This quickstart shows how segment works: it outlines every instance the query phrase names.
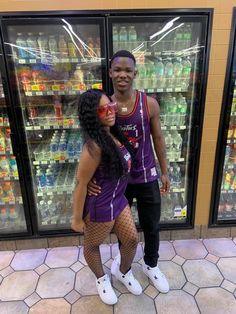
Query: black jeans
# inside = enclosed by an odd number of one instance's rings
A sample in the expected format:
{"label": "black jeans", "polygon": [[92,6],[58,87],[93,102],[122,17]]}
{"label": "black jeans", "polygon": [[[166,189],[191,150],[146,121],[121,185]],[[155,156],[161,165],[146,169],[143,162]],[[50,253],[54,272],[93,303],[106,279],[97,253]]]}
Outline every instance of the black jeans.
{"label": "black jeans", "polygon": [[159,224],[161,212],[161,200],[159,187],[157,179],[155,181],[147,183],[135,184],[128,184],[125,194],[128,200],[130,206],[132,206],[133,198],[136,198],[137,202],[137,206],[140,226],[143,230],[145,243],[144,252],[144,259],[145,263],[151,267],[156,267],[159,255],[158,253],[159,249]]}

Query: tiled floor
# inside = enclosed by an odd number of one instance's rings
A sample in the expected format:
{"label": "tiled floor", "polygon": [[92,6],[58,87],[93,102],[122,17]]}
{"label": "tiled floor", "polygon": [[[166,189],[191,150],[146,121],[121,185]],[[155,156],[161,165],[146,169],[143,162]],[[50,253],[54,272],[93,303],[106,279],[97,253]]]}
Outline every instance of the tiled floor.
{"label": "tiled floor", "polygon": [[[106,314],[110,313],[125,314],[156,314],[193,314],[197,313],[210,314],[236,314],[236,239],[224,238],[222,239],[191,240],[161,241],[159,265],[168,278],[171,290],[168,294],[161,294],[152,286],[147,278],[142,272],[141,267],[143,252],[143,246],[139,243],[133,266],[133,272],[142,285],[144,293],[140,296],[134,296],[127,292],[126,288],[114,278],[111,278],[120,301],[114,306],[104,305],[98,297],[95,285],[95,278],[87,266],[83,256],[83,247],[74,247],[28,250],[14,252],[10,251],[0,252],[0,314],[23,314],[27,313],[38,314],[87,314]],[[103,244],[101,250],[105,270],[109,275],[112,260],[117,252],[117,245]]]}

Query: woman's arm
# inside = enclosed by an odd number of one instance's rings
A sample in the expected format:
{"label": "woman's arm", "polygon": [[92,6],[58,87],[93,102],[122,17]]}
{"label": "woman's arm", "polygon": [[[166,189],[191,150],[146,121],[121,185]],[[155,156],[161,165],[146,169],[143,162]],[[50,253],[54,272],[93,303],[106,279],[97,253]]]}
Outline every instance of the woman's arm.
{"label": "woman's arm", "polygon": [[83,210],[86,196],[87,192],[87,186],[89,182],[93,176],[97,168],[101,161],[101,150],[98,146],[94,144],[93,152],[92,156],[89,152],[86,143],[80,156],[80,159],[76,177],[76,184],[73,195],[73,216],[71,228],[77,232],[84,232],[85,228],[85,225],[82,218],[83,216]]}

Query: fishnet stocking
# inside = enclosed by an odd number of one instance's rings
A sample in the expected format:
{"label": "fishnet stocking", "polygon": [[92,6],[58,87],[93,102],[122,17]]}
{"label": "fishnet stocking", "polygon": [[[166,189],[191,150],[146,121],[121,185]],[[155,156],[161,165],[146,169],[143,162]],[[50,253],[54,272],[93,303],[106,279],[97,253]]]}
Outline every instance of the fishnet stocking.
{"label": "fishnet stocking", "polygon": [[97,278],[103,277],[104,273],[99,249],[99,245],[103,243],[104,240],[108,235],[114,227],[114,231],[121,242],[120,253],[121,251],[121,265],[120,269],[122,273],[126,273],[130,269],[136,250],[138,240],[136,228],[134,224],[130,208],[127,206],[116,219],[110,222],[91,222],[88,214],[84,219],[86,224],[86,230],[84,234],[84,256],[89,267],[93,271]]}

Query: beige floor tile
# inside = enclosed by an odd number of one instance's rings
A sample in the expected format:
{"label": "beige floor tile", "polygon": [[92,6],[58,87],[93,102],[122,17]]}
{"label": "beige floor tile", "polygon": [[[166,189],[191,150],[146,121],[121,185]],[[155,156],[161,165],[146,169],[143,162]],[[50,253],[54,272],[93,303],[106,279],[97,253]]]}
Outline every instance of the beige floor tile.
{"label": "beige floor tile", "polygon": [[0,285],[3,279],[2,275],[1,277],[0,275]]}
{"label": "beige floor tile", "polygon": [[103,244],[101,245],[100,246],[100,251],[102,262],[103,264],[108,261],[111,257],[111,246],[108,244]]}
{"label": "beige floor tile", "polygon": [[222,283],[223,279],[223,278],[218,269],[215,265],[205,260],[188,260],[183,266],[184,271],[189,282],[193,283],[194,284],[199,287],[218,286]]}
{"label": "beige floor tile", "polygon": [[161,262],[161,260],[158,264],[161,270],[165,275],[169,283],[171,289],[181,289],[184,285],[186,282],[186,281],[182,268],[178,265],[172,262],[173,261],[169,261]]}
{"label": "beige floor tile", "polygon": [[46,272],[49,268],[47,265],[43,264],[41,265],[35,269],[36,272],[40,275],[41,275]]}
{"label": "beige floor tile", "polygon": [[53,299],[41,300],[30,309],[29,314],[44,314],[42,313],[49,314],[56,314],[54,313],[63,314],[70,314],[71,305],[65,300],[61,298],[57,298],[59,299]]}
{"label": "beige floor tile", "polygon": [[69,267],[75,272],[77,272],[85,266],[78,261],[76,262],[71,266]]}
{"label": "beige floor tile", "polygon": [[219,261],[219,257],[216,256],[211,254],[209,254],[204,258],[207,260],[215,264]]}
{"label": "beige floor tile", "polygon": [[197,302],[200,309],[201,313],[212,314],[220,314],[224,313],[231,314],[235,314],[236,312],[236,300],[232,294],[228,292],[221,288],[207,288],[203,289],[200,289],[195,298]]}
{"label": "beige floor tile", "polygon": [[10,302],[0,302],[0,313],[5,314],[28,314],[29,309],[26,304],[22,301],[14,301]]}
{"label": "beige floor tile", "polygon": [[65,297],[66,300],[71,304],[75,303],[81,296],[80,295],[77,291],[73,290],[72,291],[68,293]]}
{"label": "beige floor tile", "polygon": [[175,291],[170,291],[166,294],[159,294],[155,300],[155,302],[158,314],[172,314],[170,313],[179,314],[187,313],[190,314],[199,314],[199,311],[194,298],[187,293],[183,291],[179,290],[173,290]]}
{"label": "beige floor tile", "polygon": [[222,258],[218,261],[217,265],[225,278],[226,279],[236,284],[236,257],[232,258]]}
{"label": "beige floor tile", "polygon": [[176,255],[172,260],[172,261],[181,266],[184,264],[185,260],[185,259],[180,256]]}
{"label": "beige floor tile", "polygon": [[46,258],[45,263],[47,265],[51,268],[64,267],[68,267],[75,263],[78,259],[79,250],[78,247],[56,247],[58,248],[54,248],[49,251]]}
{"label": "beige floor tile", "polygon": [[174,251],[173,244],[171,242],[167,241],[162,241],[160,242],[159,255],[159,260],[171,260],[176,254],[175,249]]}
{"label": "beige floor tile", "polygon": [[112,266],[113,259],[109,259],[104,265],[108,268],[111,269],[111,264]]}
{"label": "beige floor tile", "polygon": [[14,256],[14,252],[12,251],[4,251],[6,252],[2,251],[4,252],[0,252],[0,270],[1,270],[5,268],[10,265],[11,262]]}
{"label": "beige floor tile", "polygon": [[113,314],[113,307],[105,304],[102,302],[98,296],[88,296],[80,299],[72,305],[72,309],[71,314]]}
{"label": "beige floor tile", "polygon": [[40,276],[36,291],[42,299],[43,298],[58,298],[63,297],[69,293],[73,288],[74,286],[75,274],[71,269],[65,268],[62,268],[58,269],[51,269],[47,271],[47,272]]}
{"label": "beige floor tile", "polygon": [[118,244],[118,243],[116,243],[112,245],[111,250],[113,260],[119,253]]}
{"label": "beige floor tile", "polygon": [[144,293],[148,296],[153,299],[157,298],[156,297],[159,293],[155,287],[151,285],[150,285],[145,289]]}
{"label": "beige floor tile", "polygon": [[4,278],[8,276],[10,274],[14,272],[14,270],[9,266],[0,271],[0,275]]}
{"label": "beige floor tile", "polygon": [[144,294],[142,294],[138,296],[133,295],[129,293],[130,294],[123,294],[119,297],[119,301],[118,302],[114,307],[114,314],[121,314],[119,313],[126,314],[145,314],[143,313],[155,314],[156,312],[154,302],[152,299]]}
{"label": "beige floor tile", "polygon": [[39,276],[33,271],[18,271],[20,272],[15,272],[11,274],[5,278],[4,279],[0,287],[0,300],[4,301],[19,300],[23,300],[29,296],[34,292],[38,279]]}
{"label": "beige floor tile", "polygon": [[34,292],[33,294],[28,297],[24,300],[26,304],[30,307],[31,307],[41,299],[38,294]]}
{"label": "beige floor tile", "polygon": [[134,258],[134,262],[138,262],[142,257],[143,259],[143,248],[140,242],[137,247],[136,253]]}
{"label": "beige floor tile", "polygon": [[204,244],[206,247],[209,253],[221,257],[231,257],[235,256],[236,258],[236,247],[232,239],[228,238],[220,238],[218,239],[207,239],[203,240]]}
{"label": "beige floor tile", "polygon": [[187,282],[183,288],[183,290],[192,295],[192,296],[196,296],[195,295],[199,289],[197,286],[189,282]]}
{"label": "beige floor tile", "polygon": [[15,255],[11,263],[11,267],[15,270],[30,270],[34,269],[39,266],[44,262],[47,252],[45,249],[35,249],[33,250],[28,250],[18,251]]}
{"label": "beige floor tile", "polygon": [[87,263],[84,257],[84,247],[81,247],[79,253],[79,260],[83,265],[87,266]]}
{"label": "beige floor tile", "polygon": [[85,267],[78,272],[77,271],[75,285],[75,290],[81,294],[82,296],[91,295],[97,295],[96,282],[96,278],[88,266],[85,266]]}
{"label": "beige floor tile", "polygon": [[236,285],[233,283],[227,280],[224,280],[221,286],[223,288],[232,293],[234,293],[235,289],[236,289]]}
{"label": "beige floor tile", "polygon": [[197,259],[204,258],[207,254],[207,252],[202,242],[198,240],[192,239],[194,240],[177,240],[173,242],[173,245],[178,255],[186,259]]}

